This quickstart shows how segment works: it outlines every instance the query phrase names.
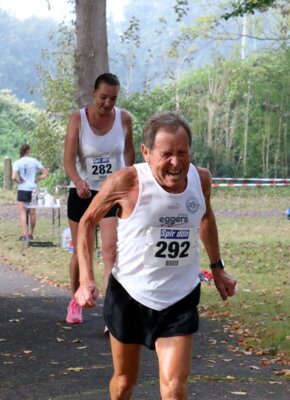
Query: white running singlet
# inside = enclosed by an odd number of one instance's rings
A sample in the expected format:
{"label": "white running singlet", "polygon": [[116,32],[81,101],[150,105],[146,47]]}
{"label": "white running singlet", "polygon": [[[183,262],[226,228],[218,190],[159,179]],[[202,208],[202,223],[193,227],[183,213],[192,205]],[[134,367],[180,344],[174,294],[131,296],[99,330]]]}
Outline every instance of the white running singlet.
{"label": "white running singlet", "polygon": [[[106,178],[116,171],[124,167],[125,167],[124,154],[125,133],[124,133],[121,121],[121,112],[118,107],[114,107],[115,114],[115,118],[113,126],[109,132],[104,135],[96,135],[92,130],[90,126],[86,115],[85,108],[80,110],[81,118],[81,128],[79,134],[79,149],[76,161],[76,167],[80,177],[89,183],[89,189],[98,191]],[[70,187],[74,188],[75,186],[71,180]]]}
{"label": "white running singlet", "polygon": [[114,276],[130,295],[137,301],[146,306],[158,311],[166,308],[175,303],[190,293],[199,284],[199,265],[200,261],[199,248],[199,227],[201,219],[205,212],[205,202],[198,173],[195,167],[191,163],[188,174],[188,183],[184,192],[176,194],[169,193],[160,186],[153,176],[148,163],[134,164],[138,174],[139,186],[139,193],[137,203],[131,216],[126,219],[118,219],[118,229],[117,260],[112,272]]}
{"label": "white running singlet", "polygon": [[18,172],[19,177],[20,177],[25,181],[18,184],[18,190],[28,191],[32,191],[33,189],[37,187],[37,183],[35,181],[37,171],[43,168],[43,167],[42,163],[35,158],[28,156],[24,156],[14,162],[13,166],[13,170]]}

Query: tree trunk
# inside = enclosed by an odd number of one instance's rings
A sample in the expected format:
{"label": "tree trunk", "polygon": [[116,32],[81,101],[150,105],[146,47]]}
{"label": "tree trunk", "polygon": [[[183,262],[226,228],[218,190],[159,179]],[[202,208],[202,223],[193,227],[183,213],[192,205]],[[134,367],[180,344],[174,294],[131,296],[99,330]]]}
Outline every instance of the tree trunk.
{"label": "tree trunk", "polygon": [[247,171],[247,167],[248,147],[248,132],[249,128],[250,110],[251,88],[250,83],[249,82],[248,87],[247,100],[245,113],[244,118],[244,130],[243,134],[244,138],[243,153],[243,176],[246,176]]}
{"label": "tree trunk", "polygon": [[241,40],[241,59],[244,60],[246,56],[246,43],[247,39],[246,34],[247,36],[247,15],[244,15],[243,18],[242,39]]}
{"label": "tree trunk", "polygon": [[109,71],[107,34],[106,23],[106,0],[75,0],[76,22],[76,77],[77,103],[80,108],[91,104],[93,86],[96,78],[99,74]]}
{"label": "tree trunk", "polygon": [[289,165],[288,160],[288,148],[289,144],[288,139],[288,127],[286,121],[284,124],[284,160],[284,177],[287,178],[288,176]]}
{"label": "tree trunk", "polygon": [[5,155],[4,162],[4,189],[8,190],[12,190],[12,161],[10,157],[6,156]]}
{"label": "tree trunk", "polygon": [[274,178],[278,178],[276,177],[279,176],[279,166],[278,168],[279,160],[280,156],[282,152],[280,148],[281,146],[282,127],[282,117],[280,114],[279,121],[278,130],[277,145],[275,153],[274,162]]}

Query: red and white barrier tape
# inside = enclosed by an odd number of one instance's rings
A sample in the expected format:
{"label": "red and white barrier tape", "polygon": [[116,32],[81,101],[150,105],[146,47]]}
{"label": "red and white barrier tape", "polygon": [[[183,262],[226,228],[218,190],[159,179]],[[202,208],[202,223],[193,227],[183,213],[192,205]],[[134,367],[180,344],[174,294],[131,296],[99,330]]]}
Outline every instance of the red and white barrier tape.
{"label": "red and white barrier tape", "polygon": [[225,178],[213,177],[212,180],[219,180],[230,181],[258,181],[281,182],[286,182],[290,181],[290,179],[278,178],[233,178],[227,177]]}
{"label": "red and white barrier tape", "polygon": [[266,184],[258,183],[252,183],[246,184],[248,183],[242,184],[229,184],[225,183],[215,184],[213,182],[212,187],[259,187],[282,186],[290,186],[290,183],[270,183]]}

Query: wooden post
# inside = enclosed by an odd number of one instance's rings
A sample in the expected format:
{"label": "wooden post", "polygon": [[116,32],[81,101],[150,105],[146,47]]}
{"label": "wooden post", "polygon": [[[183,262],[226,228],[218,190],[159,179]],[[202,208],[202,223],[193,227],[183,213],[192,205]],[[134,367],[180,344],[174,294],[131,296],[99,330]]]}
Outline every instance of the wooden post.
{"label": "wooden post", "polygon": [[4,189],[8,190],[12,190],[12,161],[10,157],[9,156],[5,156],[4,161]]}

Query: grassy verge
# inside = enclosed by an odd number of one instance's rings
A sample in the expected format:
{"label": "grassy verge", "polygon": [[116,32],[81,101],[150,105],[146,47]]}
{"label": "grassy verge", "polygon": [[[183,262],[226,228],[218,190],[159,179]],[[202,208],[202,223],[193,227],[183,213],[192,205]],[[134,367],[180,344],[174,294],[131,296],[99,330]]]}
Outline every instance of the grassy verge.
{"label": "grassy verge", "polygon": [[[205,307],[207,314],[224,320],[226,324],[240,335],[240,341],[252,351],[260,351],[261,348],[270,353],[285,352],[290,354],[289,330],[290,326],[289,310],[290,305],[289,270],[290,266],[289,253],[290,222],[285,220],[256,219],[220,219],[219,224],[222,253],[227,265],[227,271],[238,279],[238,291],[235,296],[225,303],[221,301],[218,294],[214,289],[213,285],[203,285],[202,303]],[[207,263],[205,254],[202,259]]]}
{"label": "grassy verge", "polygon": [[[290,257],[290,222],[283,213],[290,205],[289,188],[246,189],[242,188],[232,191],[226,189],[225,193],[222,189],[213,193],[213,207],[217,210],[233,210],[233,218],[217,217],[222,255],[226,263],[227,271],[238,279],[238,291],[235,296],[226,302],[221,301],[213,284],[203,284],[202,302],[205,315],[224,320],[225,329],[234,330],[240,337],[239,341],[251,352],[290,355],[290,288],[289,281]],[[250,210],[254,215],[257,211],[257,216],[246,218],[234,218],[234,210]],[[207,268],[208,262],[206,256],[202,251],[202,264]],[[281,211],[279,218],[272,218],[272,211]],[[268,218],[258,216],[260,211],[268,211]]]}
{"label": "grassy verge", "polygon": [[[290,300],[289,272],[290,266],[290,222],[283,214],[286,208],[290,207],[289,188],[268,188],[262,189],[242,188],[240,189],[226,189],[214,190],[213,197],[213,208],[220,211],[233,210],[233,217],[217,217],[218,222],[222,255],[226,263],[227,271],[238,279],[238,291],[235,296],[226,302],[221,301],[217,292],[212,284],[203,283],[201,306],[202,313],[213,318],[223,319],[226,330],[235,331],[239,336],[239,341],[250,352],[266,353],[286,356],[290,356],[290,320],[289,316]],[[40,276],[48,281],[63,285],[68,285],[68,266],[71,254],[61,248],[42,248],[28,247],[24,244],[15,240],[20,229],[18,219],[6,221],[2,219],[0,228],[1,254],[5,256],[6,261],[18,266],[31,274]],[[51,240],[51,220],[38,218],[37,222],[36,235],[39,240]],[[100,259],[95,259],[95,273],[98,284],[102,287],[103,264]],[[234,216],[235,210],[251,210],[252,217],[243,218]],[[0,191],[0,206],[13,198]],[[202,249],[202,263],[201,267],[208,270],[208,261],[205,253]],[[269,217],[259,217],[260,210],[268,211]],[[272,217],[272,210],[281,211],[280,217]],[[63,218],[61,231],[68,223]]]}

